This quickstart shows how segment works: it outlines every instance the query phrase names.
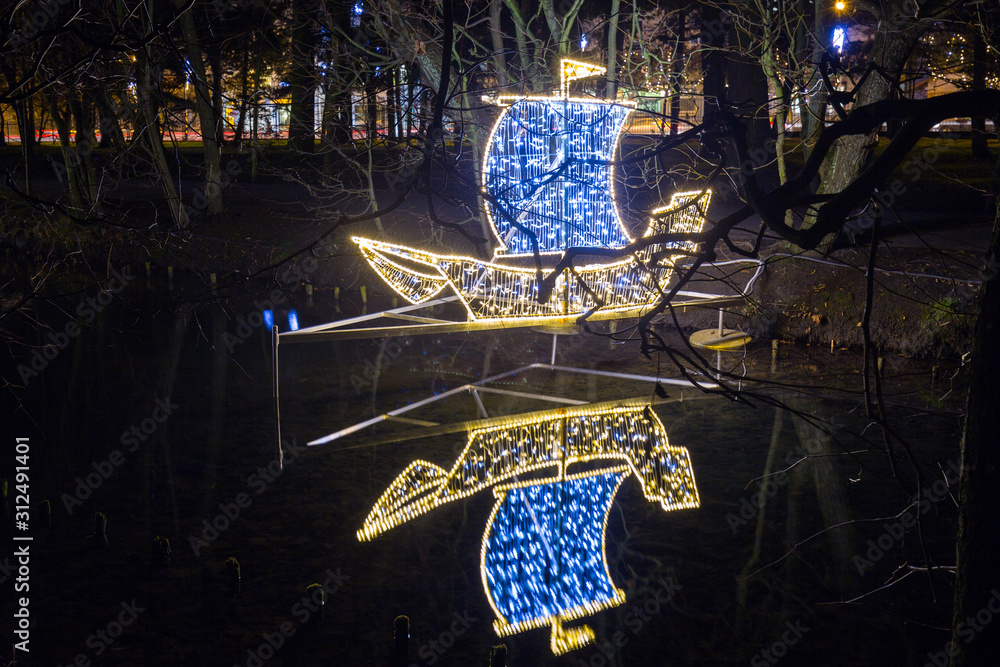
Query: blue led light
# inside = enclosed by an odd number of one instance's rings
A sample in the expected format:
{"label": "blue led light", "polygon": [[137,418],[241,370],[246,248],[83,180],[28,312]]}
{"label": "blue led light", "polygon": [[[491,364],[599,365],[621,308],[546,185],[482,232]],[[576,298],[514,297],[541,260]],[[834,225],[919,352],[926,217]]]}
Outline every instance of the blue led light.
{"label": "blue led light", "polygon": [[608,162],[613,160],[617,137],[632,109],[625,106],[551,99],[517,101],[508,110],[494,133],[488,148],[486,190],[496,203],[488,203],[498,234],[507,242],[508,254],[531,253],[531,238],[509,222],[511,216],[535,233],[542,252],[563,250],[568,247],[620,247],[629,243],[622,229],[613,200]]}
{"label": "blue led light", "polygon": [[836,26],[833,31],[832,45],[838,53],[842,53],[846,42],[846,29],[841,26]]}
{"label": "blue led light", "polygon": [[265,310],[262,312],[264,324],[269,331],[273,328],[274,321],[273,314],[272,310]]}
{"label": "blue led light", "polygon": [[299,325],[296,311],[293,309],[288,312],[288,323],[290,331],[296,331],[299,329]]}
{"label": "blue led light", "polygon": [[624,473],[606,473],[592,476],[509,489],[495,512],[489,538],[485,546],[484,565],[490,596],[504,623],[512,625],[562,617],[572,610],[603,605],[616,598],[616,590],[604,563],[604,524],[610,504]]}

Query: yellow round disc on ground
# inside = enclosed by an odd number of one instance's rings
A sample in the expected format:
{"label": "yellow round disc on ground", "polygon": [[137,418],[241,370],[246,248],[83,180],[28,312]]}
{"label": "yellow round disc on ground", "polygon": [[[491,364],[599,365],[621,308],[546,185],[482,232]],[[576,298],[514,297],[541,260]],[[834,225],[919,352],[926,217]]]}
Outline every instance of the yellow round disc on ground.
{"label": "yellow round disc on ground", "polygon": [[715,328],[698,331],[691,335],[689,340],[692,346],[696,347],[722,351],[740,349],[752,340],[751,336],[739,330],[727,329],[721,330]]}

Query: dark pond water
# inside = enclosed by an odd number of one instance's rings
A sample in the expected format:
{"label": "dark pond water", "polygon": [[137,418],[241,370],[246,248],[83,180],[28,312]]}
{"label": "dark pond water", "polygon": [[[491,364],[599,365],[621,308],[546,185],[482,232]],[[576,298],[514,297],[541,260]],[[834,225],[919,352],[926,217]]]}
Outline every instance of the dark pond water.
{"label": "dark pond water", "polygon": [[[700,508],[668,512],[645,499],[634,477],[623,484],[608,515],[606,556],[613,582],[626,593],[626,603],[582,619],[595,630],[597,644],[554,658],[546,627],[498,639],[479,570],[483,532],[495,498],[488,491],[441,507],[363,544],[355,536],[376,499],[411,461],[420,457],[448,469],[467,441],[465,432],[399,440],[419,429],[411,424],[382,425],[318,447],[304,447],[312,439],[462,384],[551,358],[551,335],[521,330],[281,346],[280,375],[284,469],[277,471],[269,334],[255,323],[255,305],[274,285],[214,298],[179,277],[172,293],[163,274],[139,275],[105,306],[79,306],[101,295],[69,281],[56,287],[65,293],[6,321],[11,359],[4,367],[4,475],[13,481],[14,437],[30,438],[30,656],[19,665],[391,665],[393,618],[404,613],[411,621],[408,665],[487,665],[491,645],[507,644],[509,665],[884,664],[921,664],[945,643],[952,581],[948,570],[919,571],[905,567],[954,564],[955,506],[946,491],[927,502],[920,529],[900,527],[898,516],[913,494],[913,465],[934,481],[958,458],[962,373],[941,361],[933,385],[930,364],[893,357],[885,359],[886,399],[894,426],[911,450],[893,444],[902,485],[894,479],[880,431],[867,425],[856,353],[787,346],[773,369],[769,344],[752,344],[747,356],[722,355],[722,366],[765,382],[746,383],[752,399],[742,404],[667,385],[668,397],[654,408],[672,443],[689,449],[701,498]],[[654,396],[649,383],[535,369],[508,377],[494,387],[588,401]],[[560,336],[557,363],[608,371],[676,375],[666,359],[644,360],[633,343],[611,345],[606,337]],[[284,331],[287,307],[294,307],[303,327],[359,312],[358,292],[317,291],[310,303],[302,291],[280,288],[287,301],[276,313]],[[474,398],[466,394],[407,415],[431,423],[478,419]],[[506,394],[489,394],[483,404],[491,417],[553,406]],[[0,559],[12,563],[14,492],[12,483]],[[6,620],[15,612],[14,575],[4,571],[2,613]],[[168,568],[153,558],[153,540],[162,535],[173,547]],[[328,587],[323,619],[309,607],[314,582]],[[240,561],[240,591],[233,597],[225,561]],[[96,511],[107,515],[107,548],[93,535]],[[769,484],[761,501],[761,476],[786,470]],[[51,527],[45,527],[40,501],[51,501]],[[777,399],[814,422],[772,407]],[[372,294],[372,311],[392,305]]]}

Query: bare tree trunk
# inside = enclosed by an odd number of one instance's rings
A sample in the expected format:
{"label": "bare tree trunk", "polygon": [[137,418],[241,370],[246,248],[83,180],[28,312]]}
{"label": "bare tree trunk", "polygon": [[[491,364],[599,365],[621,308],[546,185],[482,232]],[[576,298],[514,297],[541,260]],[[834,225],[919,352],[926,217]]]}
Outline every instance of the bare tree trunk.
{"label": "bare tree trunk", "polygon": [[[890,5],[890,14],[881,20],[876,35],[869,65],[878,69],[869,75],[856,93],[853,104],[854,108],[889,99],[895,95],[903,68],[915,43],[924,28],[918,23],[902,15],[902,9],[896,5]],[[828,168],[817,191],[821,194],[838,193],[845,189],[860,173],[867,164],[878,141],[878,129],[866,135],[848,135],[838,141],[823,164]],[[803,224],[804,229],[810,227],[814,221],[807,217]]]}
{"label": "bare tree trunk", "polygon": [[670,134],[676,136],[679,131],[681,92],[681,80],[684,68],[686,29],[686,14],[683,9],[678,12],[678,26],[674,56],[671,67],[673,78],[671,83],[672,93],[670,112],[671,125]]}
{"label": "bare tree trunk", "polygon": [[332,160],[335,147],[350,142],[352,138],[351,129],[352,103],[350,89],[337,81],[332,81],[327,84],[323,114],[323,130],[321,139],[326,147],[325,159],[328,163]]}
{"label": "bare tree trunk", "polygon": [[249,49],[245,49],[242,54],[241,69],[241,78],[240,103],[237,122],[234,131],[234,143],[242,150],[243,146],[244,128],[248,105],[248,93],[249,75],[248,71],[249,61]]}
{"label": "bare tree trunk", "polygon": [[289,85],[291,97],[288,143],[289,149],[302,153],[312,153],[315,149],[315,115],[314,102],[316,81],[313,74],[315,0],[294,0],[292,7],[291,54],[292,66],[289,76]]}
{"label": "bare tree trunk", "polygon": [[718,100],[725,98],[725,63],[724,54],[721,49],[725,47],[726,37],[728,30],[722,22],[722,14],[716,6],[705,5],[699,8],[700,26],[701,67],[703,78],[702,86],[703,104],[703,122],[710,122],[719,107]]}
{"label": "bare tree trunk", "polygon": [[[775,153],[779,185],[787,182],[787,167],[785,157],[785,151],[786,125],[789,108],[785,85],[781,78],[775,44],[765,44],[762,53],[761,63],[770,87],[775,91],[777,102],[774,111]],[[791,224],[791,211],[786,218],[786,223]]]}
{"label": "bare tree trunk", "polygon": [[93,151],[97,143],[91,105],[85,103],[78,94],[69,96],[69,107],[76,127],[75,143],[82,190],[86,200],[93,206],[97,204],[99,200],[98,183],[93,160]]}
{"label": "bare tree trunk", "polygon": [[607,74],[606,95],[607,99],[615,99],[617,93],[616,84],[618,49],[618,29],[620,9],[620,0],[612,0],[607,40]]}
{"label": "bare tree trunk", "polygon": [[960,487],[956,585],[951,638],[955,655],[951,664],[955,667],[993,664],[1000,651],[1000,620],[996,619],[1000,601],[1000,577],[997,572],[1000,536],[996,523],[996,512],[1000,504],[1000,450],[997,446],[997,435],[1000,431],[1000,410],[996,409],[996,380],[1000,375],[1000,350],[995,343],[1000,326],[1000,207],[997,207],[983,284],[979,296],[979,312],[975,329],[969,379],[970,387],[965,417]]}
{"label": "bare tree trunk", "polygon": [[35,134],[35,123],[34,106],[32,102],[33,98],[29,97],[16,105],[19,110],[19,129],[22,143],[29,155],[38,143]]}
{"label": "bare tree trunk", "polygon": [[40,144],[44,138],[47,122],[46,115],[47,107],[43,99],[40,99],[37,108],[37,125],[35,122],[36,112],[35,97],[29,97],[27,101],[29,113],[28,118],[33,127],[32,140]]}
{"label": "bare tree trunk", "polygon": [[391,141],[396,139],[396,125],[398,108],[395,102],[396,98],[396,83],[397,73],[396,68],[386,68],[386,101],[385,105],[386,111],[386,133],[387,139]]}
{"label": "bare tree trunk", "polygon": [[[811,470],[819,508],[825,527],[840,526],[827,532],[826,536],[830,546],[830,554],[833,560],[833,571],[836,575],[836,585],[843,594],[849,589],[854,574],[852,566],[853,547],[856,543],[854,527],[851,523],[852,517],[842,483],[834,465],[835,446],[831,434],[795,415],[792,420],[801,445],[809,457],[809,466]],[[824,410],[819,404],[804,400],[798,403],[802,412],[817,416]],[[795,402],[789,401],[794,406]]]}
{"label": "bare tree trunk", "polygon": [[130,110],[119,108],[113,99],[109,90],[103,89],[96,96],[94,101],[100,116],[99,121],[99,126],[101,134],[100,147],[105,148],[112,148],[120,152],[125,150],[126,144],[121,124],[121,118],[130,116]]}
{"label": "bare tree trunk", "polygon": [[372,146],[377,142],[378,130],[377,78],[373,70],[367,76],[365,87],[365,109],[366,141],[368,146]]}
{"label": "bare tree trunk", "polygon": [[[796,37],[799,44],[800,57],[808,48],[810,52],[811,74],[806,86],[806,90],[814,91],[809,99],[807,107],[801,114],[801,140],[800,145],[804,159],[807,159],[813,145],[824,126],[827,110],[828,91],[824,85],[817,85],[821,78],[820,68],[826,50],[812,43],[815,35],[826,35],[826,17],[828,9],[828,0],[816,0],[817,4],[814,14],[813,34],[808,34],[805,30],[799,31]],[[806,14],[804,6],[800,11]]]}
{"label": "bare tree trunk", "polygon": [[506,55],[504,45],[504,33],[501,20],[502,0],[490,0],[489,24],[491,41],[493,50],[492,57],[498,82],[501,89],[509,84],[507,73]]}
{"label": "bare tree trunk", "polygon": [[177,227],[184,228],[189,224],[187,213],[181,201],[175,184],[172,179],[163,148],[161,132],[158,124],[159,105],[154,96],[160,85],[161,72],[152,66],[147,47],[138,54],[136,62],[136,74],[138,105],[134,130],[134,137],[141,137],[156,171],[156,176],[168,205],[173,222]]}
{"label": "bare tree trunk", "polygon": [[[979,30],[975,30],[974,40],[973,73],[972,90],[981,91],[986,89],[986,65],[987,51],[985,41]],[[985,120],[982,116],[971,118],[971,148],[974,157],[981,160],[990,160],[992,155],[988,148]]]}
{"label": "bare tree trunk", "polygon": [[32,191],[30,173],[30,159],[33,152],[34,140],[31,107],[27,100],[23,100],[15,104],[16,113],[18,120],[18,124],[21,147],[22,158],[24,169],[24,190],[26,194],[31,195]]}
{"label": "bare tree trunk", "polygon": [[[521,74],[521,82],[530,85],[532,91],[536,91],[544,87],[545,77],[536,77],[536,69],[533,65],[533,61],[529,48],[529,41],[534,42],[534,38],[530,30],[526,19],[517,0],[503,0],[509,11],[515,26],[515,41],[517,46],[518,58]],[[437,77],[427,76],[427,81],[436,81]]]}
{"label": "bare tree trunk", "polygon": [[187,55],[193,73],[196,103],[201,130],[203,154],[205,161],[205,195],[209,214],[216,215],[223,213],[221,179],[221,151],[217,133],[218,121],[213,101],[213,94],[208,84],[203,53],[200,45],[192,11],[186,11],[180,19]]}
{"label": "bare tree trunk", "polygon": [[225,122],[223,98],[222,65],[221,54],[214,48],[209,54],[209,58],[212,75],[212,84],[211,89],[213,114],[215,119],[215,124],[214,128],[216,143],[220,148],[225,144]]}
{"label": "bare tree trunk", "polygon": [[407,126],[406,131],[408,144],[412,131],[417,127],[417,106],[418,94],[416,91],[419,80],[419,70],[416,66],[412,65],[408,68],[407,81]]}
{"label": "bare tree trunk", "polygon": [[556,45],[557,57],[561,58],[567,56],[571,50],[570,35],[584,0],[569,0],[560,3],[557,8],[554,0],[540,0],[540,7],[548,26],[552,42]]}
{"label": "bare tree trunk", "polygon": [[83,200],[81,193],[80,181],[77,167],[79,158],[75,151],[70,146],[68,114],[64,116],[58,105],[55,92],[50,89],[46,89],[44,94],[49,104],[51,113],[59,138],[64,167],[63,174],[66,179],[66,192],[69,198],[70,206],[76,209],[83,209]]}
{"label": "bare tree trunk", "polygon": [[[730,47],[739,50],[730,54],[727,59],[728,100],[736,109],[746,126],[748,148],[751,154],[773,156],[773,144],[768,141],[774,137],[770,124],[768,83],[764,70],[761,66],[762,54],[760,50],[761,35],[747,35],[734,27],[730,34]],[[772,189],[777,181],[776,167],[772,159],[755,159],[753,165],[740,165],[734,154],[728,163],[735,167],[751,169],[767,190]]]}

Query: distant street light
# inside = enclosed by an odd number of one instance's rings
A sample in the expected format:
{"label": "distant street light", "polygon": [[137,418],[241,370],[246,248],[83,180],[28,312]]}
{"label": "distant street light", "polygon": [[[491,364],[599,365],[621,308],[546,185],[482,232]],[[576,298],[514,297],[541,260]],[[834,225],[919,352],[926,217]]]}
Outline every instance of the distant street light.
{"label": "distant street light", "polygon": [[842,0],[838,0],[835,4],[835,8],[839,11],[843,11],[846,7],[846,3]]}

